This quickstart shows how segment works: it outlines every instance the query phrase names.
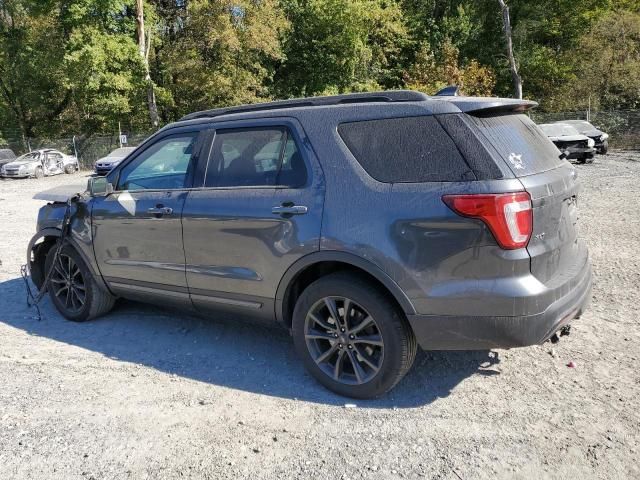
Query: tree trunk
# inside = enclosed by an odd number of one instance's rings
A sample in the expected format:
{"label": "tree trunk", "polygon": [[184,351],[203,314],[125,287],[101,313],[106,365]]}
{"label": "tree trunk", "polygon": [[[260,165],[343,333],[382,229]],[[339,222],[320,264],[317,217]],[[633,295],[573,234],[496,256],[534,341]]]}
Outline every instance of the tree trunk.
{"label": "tree trunk", "polygon": [[514,90],[514,96],[519,99],[522,99],[522,81],[518,72],[513,52],[512,32],[510,20],[509,9],[504,0],[498,0],[502,11],[503,27],[506,43],[507,51]]}
{"label": "tree trunk", "polygon": [[139,53],[143,61],[145,72],[145,81],[147,85],[147,97],[150,120],[153,127],[157,128],[159,124],[158,114],[155,94],[153,81],[151,80],[149,62],[149,51],[151,44],[150,39],[147,41],[144,23],[144,9],[143,0],[137,0],[137,15],[136,19],[137,23],[137,32]]}

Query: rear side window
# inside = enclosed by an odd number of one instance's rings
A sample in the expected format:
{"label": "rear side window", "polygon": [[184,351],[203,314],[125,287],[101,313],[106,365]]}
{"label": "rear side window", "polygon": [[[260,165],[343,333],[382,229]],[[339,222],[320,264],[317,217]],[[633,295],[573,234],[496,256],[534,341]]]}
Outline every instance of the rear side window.
{"label": "rear side window", "polygon": [[367,173],[380,182],[395,183],[452,181],[475,180],[475,176],[452,140],[434,116],[421,116],[343,123],[338,128],[339,134],[353,155]]}
{"label": "rear side window", "polygon": [[481,133],[505,161],[516,176],[525,176],[549,170],[562,165],[560,153],[557,149],[536,124],[523,114],[508,114],[498,116],[480,117],[465,115],[466,119],[478,128]]}
{"label": "rear side window", "polygon": [[271,127],[267,128],[257,128],[218,130],[215,135],[210,162],[207,171],[205,179],[205,186],[210,187],[254,186],[279,186],[299,187],[305,183],[307,176],[306,166],[293,138],[287,129],[282,127]]}

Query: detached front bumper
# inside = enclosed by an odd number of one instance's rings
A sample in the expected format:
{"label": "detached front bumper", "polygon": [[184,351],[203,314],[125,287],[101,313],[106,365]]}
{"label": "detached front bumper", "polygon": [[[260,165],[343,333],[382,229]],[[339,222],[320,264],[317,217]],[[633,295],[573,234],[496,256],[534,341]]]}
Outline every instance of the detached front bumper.
{"label": "detached front bumper", "polygon": [[[421,347],[426,350],[481,350],[495,348],[510,348],[534,345],[543,343],[564,326],[579,318],[589,305],[592,280],[591,266],[588,261],[576,285],[568,294],[552,303],[541,313],[532,315],[512,317],[496,316],[452,316],[408,315],[408,320]],[[530,300],[535,302],[536,298]]]}
{"label": "detached front bumper", "polygon": [[584,148],[576,147],[569,147],[563,150],[567,156],[567,159],[589,159],[594,157],[595,153],[595,148],[591,147]]}

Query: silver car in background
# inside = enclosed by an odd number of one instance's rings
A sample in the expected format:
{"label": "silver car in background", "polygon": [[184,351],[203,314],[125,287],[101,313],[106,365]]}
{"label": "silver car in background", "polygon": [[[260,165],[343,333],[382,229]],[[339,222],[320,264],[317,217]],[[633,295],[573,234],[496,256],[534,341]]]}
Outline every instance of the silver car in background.
{"label": "silver car in background", "polygon": [[120,147],[109,154],[105,157],[98,159],[95,164],[95,171],[97,175],[102,176],[107,174],[110,170],[116,166],[133,151],[135,150],[135,147]]}
{"label": "silver car in background", "polygon": [[77,158],[71,155],[67,155],[57,150],[51,149],[41,149],[24,154],[13,161],[3,165],[0,171],[0,176],[8,178],[39,178],[66,173],[70,174],[79,170],[79,164]]}

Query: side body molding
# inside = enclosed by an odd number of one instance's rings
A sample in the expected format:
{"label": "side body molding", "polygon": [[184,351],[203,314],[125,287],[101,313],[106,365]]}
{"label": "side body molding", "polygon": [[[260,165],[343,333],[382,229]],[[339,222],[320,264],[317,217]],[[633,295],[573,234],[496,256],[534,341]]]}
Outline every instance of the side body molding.
{"label": "side body molding", "polygon": [[322,250],[305,256],[292,265],[285,273],[279,284],[276,294],[275,309],[276,320],[283,325],[288,326],[285,321],[284,314],[286,295],[290,286],[300,273],[310,266],[322,262],[338,262],[350,265],[364,271],[372,276],[385,286],[402,308],[405,314],[412,315],[416,313],[415,309],[412,303],[395,281],[386,273],[373,263],[363,258],[353,254],[341,251]]}

